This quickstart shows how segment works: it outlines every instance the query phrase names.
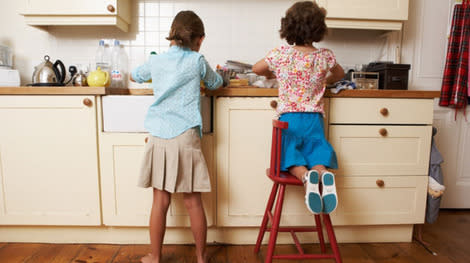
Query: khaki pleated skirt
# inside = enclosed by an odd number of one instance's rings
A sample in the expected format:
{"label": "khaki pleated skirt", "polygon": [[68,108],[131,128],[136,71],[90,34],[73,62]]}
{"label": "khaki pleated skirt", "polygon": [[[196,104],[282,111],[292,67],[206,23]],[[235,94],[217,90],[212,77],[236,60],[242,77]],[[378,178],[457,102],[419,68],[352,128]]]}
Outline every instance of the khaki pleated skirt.
{"label": "khaki pleated skirt", "polygon": [[210,192],[211,188],[210,179],[206,162],[201,150],[201,142],[197,130],[193,128],[186,131],[182,134],[172,139],[164,139],[152,136],[149,137],[145,147],[141,170],[138,182],[138,186],[146,188],[151,187],[172,193],[179,192]]}

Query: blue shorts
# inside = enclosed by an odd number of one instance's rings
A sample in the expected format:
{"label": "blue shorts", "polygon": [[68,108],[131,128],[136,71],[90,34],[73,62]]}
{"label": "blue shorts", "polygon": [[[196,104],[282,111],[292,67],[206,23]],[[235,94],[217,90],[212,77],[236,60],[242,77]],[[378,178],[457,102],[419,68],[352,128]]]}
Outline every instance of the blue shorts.
{"label": "blue shorts", "polygon": [[282,138],[282,150],[280,167],[282,171],[287,171],[290,166],[305,166],[309,169],[316,165],[323,165],[328,168],[334,169],[338,169],[336,154],[332,146],[326,139],[324,133],[324,126],[322,114],[315,112],[295,112],[291,113],[285,113],[281,115],[280,120],[289,123],[288,129],[283,131]]}

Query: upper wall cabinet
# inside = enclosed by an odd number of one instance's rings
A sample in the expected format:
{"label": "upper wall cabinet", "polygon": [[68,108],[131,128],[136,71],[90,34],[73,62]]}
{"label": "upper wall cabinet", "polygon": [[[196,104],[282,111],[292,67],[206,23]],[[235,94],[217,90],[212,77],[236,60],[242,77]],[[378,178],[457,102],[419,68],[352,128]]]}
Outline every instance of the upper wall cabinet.
{"label": "upper wall cabinet", "polygon": [[327,25],[331,28],[344,28],[367,29],[390,30],[402,30],[402,21],[408,20],[408,10],[409,0],[315,0],[319,5],[327,9]]}
{"label": "upper wall cabinet", "polygon": [[73,25],[83,25],[116,26],[127,33],[129,26],[131,19],[130,4],[132,0],[47,0],[28,0],[23,14],[28,25],[38,26]]}

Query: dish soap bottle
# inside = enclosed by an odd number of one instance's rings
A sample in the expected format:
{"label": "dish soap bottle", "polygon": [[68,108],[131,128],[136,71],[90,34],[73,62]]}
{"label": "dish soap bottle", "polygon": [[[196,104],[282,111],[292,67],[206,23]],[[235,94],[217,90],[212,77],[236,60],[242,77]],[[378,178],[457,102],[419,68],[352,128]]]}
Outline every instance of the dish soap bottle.
{"label": "dish soap bottle", "polygon": [[[157,52],[153,51],[150,52],[151,57],[153,55],[157,55]],[[146,83],[152,83],[152,79],[149,79],[151,80],[146,81]]]}

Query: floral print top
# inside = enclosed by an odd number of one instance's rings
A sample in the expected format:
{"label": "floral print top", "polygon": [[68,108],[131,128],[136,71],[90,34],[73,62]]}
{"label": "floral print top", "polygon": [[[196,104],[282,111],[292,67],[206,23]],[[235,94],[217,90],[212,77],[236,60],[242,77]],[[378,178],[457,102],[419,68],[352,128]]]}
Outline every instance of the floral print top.
{"label": "floral print top", "polygon": [[270,51],[266,57],[265,60],[268,65],[270,70],[274,71],[279,84],[279,94],[277,110],[279,114],[290,112],[318,112],[324,114],[324,108],[323,97],[325,90],[325,78],[328,71],[336,65],[336,59],[332,51],[322,48],[312,52],[307,52],[299,51],[288,45],[283,45]]}

